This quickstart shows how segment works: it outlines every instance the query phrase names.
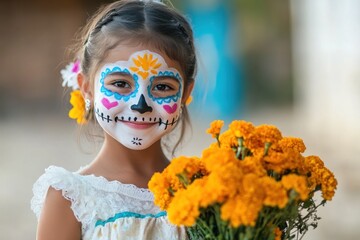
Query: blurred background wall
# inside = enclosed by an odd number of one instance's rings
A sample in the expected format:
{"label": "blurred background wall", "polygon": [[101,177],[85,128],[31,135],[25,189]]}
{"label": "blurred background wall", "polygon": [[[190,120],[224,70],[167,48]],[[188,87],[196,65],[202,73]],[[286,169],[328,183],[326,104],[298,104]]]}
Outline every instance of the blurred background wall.
{"label": "blurred background wall", "polygon": [[[193,121],[193,136],[183,148],[182,154],[198,154],[212,140],[203,133],[213,118],[232,119],[241,118],[257,124],[266,123],[278,125],[285,136],[292,135],[303,138],[307,146],[306,155],[319,155],[338,178],[339,186],[333,201],[320,210],[319,214],[322,218],[317,229],[303,239],[357,239],[360,234],[358,217],[360,212],[360,163],[357,159],[360,149],[357,145],[360,133],[360,103],[359,60],[360,56],[359,37],[360,3],[356,0],[295,0],[291,1],[229,0],[224,1],[212,0],[173,0],[173,4],[184,12],[193,24],[200,58],[199,77],[194,94],[194,101],[190,107]],[[0,214],[0,231],[4,239],[35,239],[36,220],[29,203],[32,196],[31,186],[48,165],[52,164],[75,170],[91,161],[95,153],[92,144],[85,146],[86,154],[81,150],[77,143],[76,123],[67,118],[68,105],[68,95],[61,86],[60,70],[67,64],[70,57],[67,53],[76,33],[98,6],[109,1],[61,0],[48,1],[42,0],[25,1],[15,0],[0,3]]]}

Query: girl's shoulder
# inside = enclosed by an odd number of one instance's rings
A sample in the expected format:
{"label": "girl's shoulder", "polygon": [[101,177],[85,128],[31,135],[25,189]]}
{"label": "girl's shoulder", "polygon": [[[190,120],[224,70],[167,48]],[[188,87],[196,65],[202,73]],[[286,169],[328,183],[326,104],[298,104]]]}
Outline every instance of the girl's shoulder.
{"label": "girl's shoulder", "polygon": [[62,192],[63,197],[71,202],[71,208],[77,220],[83,224],[83,227],[93,221],[94,217],[104,219],[119,211],[130,211],[140,207],[139,211],[147,211],[153,209],[153,194],[147,189],[139,188],[131,184],[123,184],[117,181],[109,181],[104,177],[92,175],[82,175],[80,173],[83,168],[75,172],[69,171],[61,167],[53,166],[49,166],[45,171],[33,185],[33,197],[31,201],[31,208],[38,218],[39,218],[48,190],[51,187]]}

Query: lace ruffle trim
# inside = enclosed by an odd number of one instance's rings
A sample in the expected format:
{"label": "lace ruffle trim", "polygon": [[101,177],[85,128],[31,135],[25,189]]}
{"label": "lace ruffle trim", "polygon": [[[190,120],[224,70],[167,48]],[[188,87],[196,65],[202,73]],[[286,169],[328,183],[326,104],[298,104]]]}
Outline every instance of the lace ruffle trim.
{"label": "lace ruffle trim", "polygon": [[[87,226],[92,220],[95,215],[99,214],[104,217],[109,214],[114,214],[116,210],[113,205],[111,199],[107,199],[104,201],[98,198],[98,190],[113,193],[117,195],[121,195],[139,199],[142,201],[153,201],[153,194],[147,189],[139,188],[132,184],[124,184],[118,181],[109,181],[103,177],[92,175],[80,175],[79,171],[74,173],[68,171],[63,168],[54,166],[51,166],[46,169],[44,174],[36,181],[33,187],[33,193],[34,195],[31,201],[31,208],[38,218],[39,218],[45,199],[48,190],[50,186],[57,190],[61,190],[63,196],[71,202],[71,208],[77,220],[82,223],[83,227]],[[92,214],[88,212],[89,208],[96,207],[101,212],[93,212]]]}
{"label": "lace ruffle trim", "polygon": [[37,217],[39,218],[48,190],[50,186],[57,190],[61,190],[63,195],[67,200],[71,201],[71,207],[75,217],[80,222],[86,222],[86,217],[84,217],[84,214],[78,206],[81,203],[78,201],[80,198],[79,184],[70,173],[64,169],[52,166],[46,169],[44,174],[37,180],[33,186],[33,192],[34,196],[31,200],[31,208]]}
{"label": "lace ruffle trim", "polygon": [[119,193],[123,195],[125,195],[129,197],[136,198],[143,201],[153,201],[154,199],[153,195],[148,189],[144,188],[140,188],[136,186],[133,184],[125,184],[115,180],[110,181],[105,178],[102,176],[97,176],[93,174],[89,175],[80,175],[79,172],[86,167],[82,167],[80,170],[75,173],[73,174],[75,174],[87,181],[89,184],[97,189],[109,192]]}

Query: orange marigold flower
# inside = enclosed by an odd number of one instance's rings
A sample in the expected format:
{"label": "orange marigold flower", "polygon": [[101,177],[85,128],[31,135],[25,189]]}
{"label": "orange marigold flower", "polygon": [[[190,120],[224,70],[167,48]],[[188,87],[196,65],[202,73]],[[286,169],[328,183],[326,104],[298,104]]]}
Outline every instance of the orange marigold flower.
{"label": "orange marigold flower", "polygon": [[288,196],[286,191],[280,182],[278,182],[274,179],[266,176],[266,177],[261,178],[262,189],[263,188],[265,192],[265,193],[264,205],[275,207],[276,206],[280,208],[284,208],[288,202]]}
{"label": "orange marigold flower", "polygon": [[322,173],[321,176],[321,187],[322,195],[325,200],[331,200],[333,197],[335,193],[336,187],[337,189],[337,181],[334,175],[331,171],[326,168],[324,168]]}
{"label": "orange marigold flower", "polygon": [[245,142],[245,146],[252,150],[254,150],[260,148],[264,148],[266,143],[276,144],[278,141],[282,139],[282,135],[278,128],[274,126],[270,125],[267,125],[263,124],[265,125],[260,125],[256,127],[255,128]]}
{"label": "orange marigold flower", "polygon": [[248,138],[250,134],[254,129],[255,128],[251,122],[247,122],[242,120],[236,120],[230,123],[229,128],[237,138],[242,138],[246,139]]}
{"label": "orange marigold flower", "polygon": [[213,138],[217,138],[219,136],[222,126],[223,128],[224,122],[225,121],[220,120],[216,120],[212,122],[211,121],[210,128],[205,131],[210,134],[211,134]]}
{"label": "orange marigold flower", "polygon": [[70,93],[70,102],[73,108],[69,111],[69,117],[72,119],[76,119],[78,124],[82,124],[86,123],[85,114],[85,102],[80,90],[75,90]]}
{"label": "orange marigold flower", "polygon": [[200,214],[198,203],[198,199],[193,199],[198,195],[193,195],[201,193],[200,189],[193,188],[192,185],[188,189],[177,192],[173,200],[169,205],[167,210],[168,216],[169,221],[174,224],[177,225],[191,226],[195,224],[197,218]]}
{"label": "orange marigold flower", "polygon": [[273,240],[281,240],[282,232],[279,227],[276,227],[274,230],[275,239]]}
{"label": "orange marigold flower", "polygon": [[302,155],[298,152],[291,149],[287,149],[289,150],[283,152],[279,152],[274,149],[271,147],[268,152],[267,157],[266,155],[263,159],[264,163],[264,167],[268,170],[272,170],[280,174],[287,170],[292,170],[301,168],[303,164],[304,159]]}
{"label": "orange marigold flower", "polygon": [[173,197],[171,192],[169,191],[170,185],[169,181],[166,178],[164,174],[156,173],[152,176],[152,177],[148,184],[149,189],[154,195],[154,203],[161,208],[161,209],[166,210]]}
{"label": "orange marigold flower", "polygon": [[239,145],[238,140],[232,130],[227,130],[226,131],[221,134],[220,133],[219,140],[221,144],[221,148],[235,148]]}
{"label": "orange marigold flower", "polygon": [[235,197],[230,199],[221,206],[221,219],[226,220],[224,221],[229,221],[232,227],[239,227],[240,225],[251,226],[255,226],[256,221],[259,213],[262,207],[262,203],[260,199],[254,198],[250,195],[245,196],[240,194]]}
{"label": "orange marigold flower", "polygon": [[[170,165],[166,168],[166,172],[170,179],[171,178],[175,179],[177,178],[181,184],[185,187],[186,187],[186,185],[190,184],[194,175],[199,174],[204,175],[206,174],[205,167],[203,163],[199,158],[195,157],[187,157],[182,156],[175,158],[172,160]],[[175,183],[178,180],[174,180]],[[178,189],[172,189],[176,191]]]}
{"label": "orange marigold flower", "polygon": [[302,139],[301,138],[289,137],[285,137],[278,142],[278,143],[281,148],[286,150],[287,149],[292,149],[301,153],[303,153],[306,149],[306,147]]}
{"label": "orange marigold flower", "polygon": [[309,196],[309,189],[307,185],[307,181],[305,177],[306,176],[301,176],[294,174],[290,174],[282,177],[281,182],[285,189],[288,190],[294,189],[299,195],[300,199],[303,201],[307,200]]}
{"label": "orange marigold flower", "polygon": [[266,171],[262,164],[262,160],[261,157],[256,156],[254,155],[255,156],[250,156],[244,157],[246,158],[241,161],[239,161],[239,162],[244,173],[244,174],[253,173],[257,175],[258,176],[265,176],[267,172]]}
{"label": "orange marigold flower", "polygon": [[224,148],[226,149],[220,148],[208,148],[203,151],[202,156],[202,161],[204,164],[207,171],[210,172],[215,171],[217,168],[222,166],[230,162],[236,162],[238,161],[232,149]]}
{"label": "orange marigold flower", "polygon": [[235,195],[238,190],[240,184],[242,180],[243,175],[242,170],[239,164],[239,161],[232,161],[234,162],[229,162],[219,165],[207,176],[207,180],[203,190],[205,193],[206,198],[201,201],[201,206],[205,207],[214,203],[223,203],[226,199]]}
{"label": "orange marigold flower", "polygon": [[309,182],[310,183],[312,188],[314,188],[319,185],[321,186],[322,195],[324,199],[329,200],[331,200],[335,193],[335,191],[337,187],[337,181],[334,175],[330,170],[325,167],[323,161],[317,156],[309,156],[305,158],[305,168],[309,171],[311,176],[308,178]]}

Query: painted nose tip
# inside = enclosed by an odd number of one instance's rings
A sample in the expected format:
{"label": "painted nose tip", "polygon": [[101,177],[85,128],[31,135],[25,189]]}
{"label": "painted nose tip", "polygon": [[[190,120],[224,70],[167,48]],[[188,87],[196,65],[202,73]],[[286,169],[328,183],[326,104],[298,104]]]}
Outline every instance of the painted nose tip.
{"label": "painted nose tip", "polygon": [[137,111],[142,114],[148,112],[152,112],[152,107],[148,106],[148,104],[146,102],[145,98],[143,94],[142,93],[137,104],[135,104],[130,107],[131,109],[132,110]]}

